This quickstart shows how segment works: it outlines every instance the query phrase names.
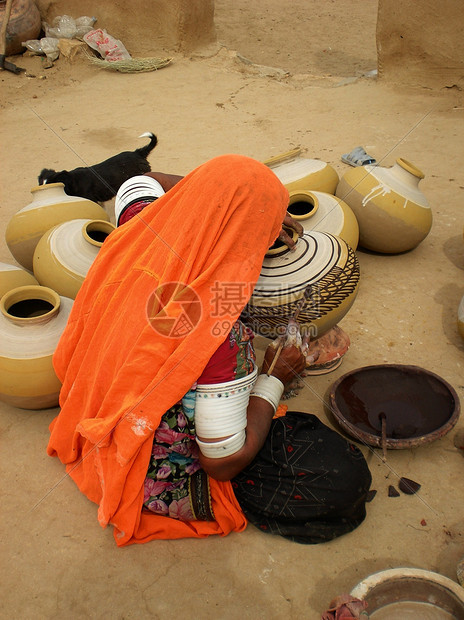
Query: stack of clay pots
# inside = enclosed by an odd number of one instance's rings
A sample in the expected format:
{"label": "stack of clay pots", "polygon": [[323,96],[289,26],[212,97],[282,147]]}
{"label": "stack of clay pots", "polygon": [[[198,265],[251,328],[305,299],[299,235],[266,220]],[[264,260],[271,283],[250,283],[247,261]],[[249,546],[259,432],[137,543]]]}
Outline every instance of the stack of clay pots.
{"label": "stack of clay pots", "polygon": [[359,281],[359,266],[355,252],[359,236],[357,220],[348,205],[334,195],[339,179],[335,170],[323,161],[302,157],[301,150],[297,149],[263,162],[278,176],[289,192],[289,204],[288,211],[303,227],[304,233],[299,239],[295,234],[296,248],[291,252],[285,244],[278,241],[266,255],[260,277],[246,309],[247,319],[254,331],[269,338],[274,338],[282,333],[289,319],[300,306],[299,322],[303,330],[315,339],[331,330],[349,310],[356,297]]}
{"label": "stack of clay pots", "polygon": [[302,302],[302,297],[306,295],[307,300],[299,314],[299,323],[316,339],[333,328],[351,308],[357,293],[359,280],[359,267],[355,252],[358,245],[369,250],[385,254],[395,254],[413,249],[428,235],[432,224],[432,213],[427,201],[418,186],[424,175],[416,166],[401,157],[390,169],[374,165],[354,167],[348,170],[341,179],[330,165],[322,161],[303,157],[300,149],[296,149],[263,162],[272,169],[289,191],[289,213],[303,225],[304,235],[296,242],[296,249],[292,252],[283,244],[278,242],[267,254],[260,277],[247,308],[247,312],[254,330],[266,336],[275,337]]}
{"label": "stack of clay pots", "polygon": [[[259,334],[272,339],[280,334],[298,308],[300,326],[314,341],[333,331],[351,308],[357,295],[360,275],[356,251],[358,245],[376,252],[390,254],[412,250],[428,235],[432,224],[431,210],[418,185],[424,174],[410,162],[400,158],[391,169],[369,164],[348,170],[340,180],[334,168],[322,161],[303,157],[300,148],[263,162],[278,176],[289,192],[288,212],[303,226],[303,236],[295,237],[296,245],[294,252],[278,240],[266,255],[260,276],[245,312],[251,327]],[[61,182],[32,188],[32,203],[15,213],[7,227],[5,240],[17,264],[0,264],[0,400],[30,409],[54,406],[58,403],[59,382],[53,371],[52,356],[78,291],[104,240],[114,229],[103,207],[86,199],[67,195]],[[464,310],[460,309],[459,321],[464,325]]]}
{"label": "stack of clay pots", "polygon": [[5,235],[7,245],[17,264],[0,263],[0,400],[24,409],[39,409],[57,406],[60,384],[53,369],[52,356],[69,316],[74,299],[104,240],[114,228],[103,208],[90,200],[65,194],[62,182],[34,187],[31,191],[33,198],[30,204],[18,211],[8,223]]}

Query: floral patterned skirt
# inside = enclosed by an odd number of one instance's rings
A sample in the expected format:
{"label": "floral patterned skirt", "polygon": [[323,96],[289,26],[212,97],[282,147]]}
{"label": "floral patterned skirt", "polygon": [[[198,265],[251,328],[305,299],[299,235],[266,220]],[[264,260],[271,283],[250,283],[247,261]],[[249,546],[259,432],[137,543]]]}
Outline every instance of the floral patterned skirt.
{"label": "floral patterned skirt", "polygon": [[[195,425],[194,420],[196,391],[196,384],[184,396],[181,401],[164,414],[158,428],[155,432],[150,462],[145,481],[144,508],[157,514],[184,520],[214,520],[210,497],[208,476],[200,467],[198,446],[195,440]],[[215,383],[242,378],[254,370],[255,353],[252,344],[253,334],[238,320],[231,330],[228,337],[212,357],[198,382]]]}
{"label": "floral patterned skirt", "polygon": [[208,477],[200,467],[198,446],[195,440],[194,421],[185,412],[183,404],[178,403],[165,413],[155,435],[150,462],[145,481],[144,508],[154,513],[186,521],[197,520],[215,520],[211,505]]}

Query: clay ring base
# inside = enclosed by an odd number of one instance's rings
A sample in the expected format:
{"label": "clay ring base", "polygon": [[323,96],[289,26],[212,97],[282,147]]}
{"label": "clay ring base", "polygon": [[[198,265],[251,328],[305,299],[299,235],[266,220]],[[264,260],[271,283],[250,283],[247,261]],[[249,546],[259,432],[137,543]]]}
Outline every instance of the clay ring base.
{"label": "clay ring base", "polygon": [[306,376],[310,376],[326,374],[331,372],[338,368],[341,364],[343,360],[343,356],[330,362],[325,363],[327,364],[314,365],[306,367],[304,373]]}

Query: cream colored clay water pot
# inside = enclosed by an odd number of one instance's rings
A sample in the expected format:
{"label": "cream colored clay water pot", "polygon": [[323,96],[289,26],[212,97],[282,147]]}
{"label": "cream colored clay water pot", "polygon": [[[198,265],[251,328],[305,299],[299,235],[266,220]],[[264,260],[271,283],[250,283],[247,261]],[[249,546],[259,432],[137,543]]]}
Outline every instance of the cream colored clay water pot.
{"label": "cream colored clay water pot", "polygon": [[103,208],[97,204],[87,199],[75,196],[68,196],[64,191],[64,186],[61,182],[34,187],[31,191],[33,198],[31,203],[17,212],[8,223],[5,235],[6,242],[15,259],[25,268],[32,271],[33,267],[33,256],[36,245],[42,236],[51,228],[63,222],[77,218],[99,219],[109,221],[109,217]]}
{"label": "cream colored clay water pot", "polygon": [[33,263],[34,274],[41,285],[48,286],[56,291],[61,295],[74,299],[84,280],[104,241],[115,228],[110,222],[101,220],[74,219],[56,226],[51,229],[40,239],[34,252]]}
{"label": "cream colored clay water pot", "polygon": [[464,339],[464,296],[463,296],[458,307],[458,314],[457,321],[458,331],[461,337]]}
{"label": "cream colored clay water pot", "polygon": [[14,288],[26,285],[38,285],[39,283],[33,275],[27,271],[15,265],[0,262],[0,298],[6,293]]}
{"label": "cream colored clay water pot", "polygon": [[72,300],[60,296],[54,291],[46,287],[32,285],[15,288],[4,295],[0,301],[0,400],[16,407],[27,409],[40,409],[58,406],[59,393],[61,385],[53,369],[52,358],[60,337],[65,327],[73,304]]}
{"label": "cream colored clay water pot", "polygon": [[328,233],[313,231],[305,231],[304,236],[298,239],[295,250],[291,251],[278,240],[265,256],[261,273],[250,300],[244,312],[244,318],[256,333],[269,338],[274,338],[285,333],[289,318],[293,316],[300,300],[306,295],[307,299],[299,315],[298,320],[304,332],[315,338],[322,335],[337,324],[351,308],[357,294],[360,274],[357,258],[352,248],[342,239]]}
{"label": "cream colored clay water pot", "polygon": [[392,168],[369,165],[352,168],[343,175],[336,189],[336,195],[350,206],[358,220],[360,235],[359,244],[366,249],[382,253],[399,253],[413,249],[429,234],[432,224],[432,213],[427,200],[419,188],[419,182],[425,175],[407,160],[399,158]]}
{"label": "cream colored clay water pot", "polygon": [[290,191],[288,213],[302,225],[305,231],[317,231],[328,232],[341,238],[349,244],[354,251],[357,247],[359,238],[359,226],[353,211],[340,199],[328,193],[304,190]]}
{"label": "cream colored clay water pot", "polygon": [[327,163],[319,160],[302,157],[300,148],[291,151],[273,157],[263,162],[266,165],[273,171],[289,191],[300,190],[312,190],[325,192],[334,194],[339,180],[337,172]]}

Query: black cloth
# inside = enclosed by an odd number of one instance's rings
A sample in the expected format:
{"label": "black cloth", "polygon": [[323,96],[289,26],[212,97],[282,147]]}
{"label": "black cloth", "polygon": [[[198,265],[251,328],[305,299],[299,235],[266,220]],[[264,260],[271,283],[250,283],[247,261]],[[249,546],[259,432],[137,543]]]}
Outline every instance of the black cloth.
{"label": "black cloth", "polygon": [[236,497],[248,520],[262,531],[282,536],[303,544],[313,544],[328,541],[353,530],[363,521],[366,515],[365,503],[371,482],[371,475],[364,457],[360,450],[337,433],[323,424],[315,415],[299,412],[287,412],[287,415],[273,420],[266,442],[251,464],[242,471],[232,482]]}

